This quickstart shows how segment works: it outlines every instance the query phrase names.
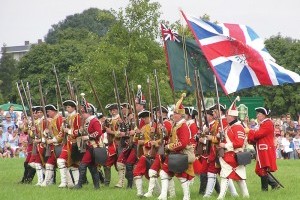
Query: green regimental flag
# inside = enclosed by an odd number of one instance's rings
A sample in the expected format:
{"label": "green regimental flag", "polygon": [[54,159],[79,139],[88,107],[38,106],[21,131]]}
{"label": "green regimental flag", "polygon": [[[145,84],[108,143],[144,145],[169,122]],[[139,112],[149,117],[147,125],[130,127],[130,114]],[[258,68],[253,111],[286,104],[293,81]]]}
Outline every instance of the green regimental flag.
{"label": "green regimental flag", "polygon": [[[199,70],[200,75],[200,79],[204,92],[209,91],[215,91],[215,88],[213,74],[204,56],[195,40],[190,38],[184,38],[185,42],[183,43],[183,38],[169,29],[162,25],[162,35],[164,40],[165,52],[167,60],[169,72],[170,80],[170,84],[173,90],[176,91],[182,90],[193,91],[195,87],[194,74],[195,68]],[[186,59],[184,59],[184,52],[186,52]],[[187,63],[187,67],[185,67],[185,60]],[[189,85],[188,77],[191,80]],[[186,47],[182,46],[185,44]]]}

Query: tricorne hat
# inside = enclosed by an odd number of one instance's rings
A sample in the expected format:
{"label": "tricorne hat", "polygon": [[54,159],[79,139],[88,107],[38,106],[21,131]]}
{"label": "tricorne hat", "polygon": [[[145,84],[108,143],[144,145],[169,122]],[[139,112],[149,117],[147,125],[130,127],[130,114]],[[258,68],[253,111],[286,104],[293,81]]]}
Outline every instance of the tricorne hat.
{"label": "tricorne hat", "polygon": [[40,106],[33,106],[32,109],[33,112],[37,112],[42,110],[42,107]]}
{"label": "tricorne hat", "polygon": [[262,107],[259,107],[255,108],[255,111],[263,114],[267,116],[270,114],[271,110],[267,109],[269,108]]}
{"label": "tricorne hat", "polygon": [[113,104],[109,104],[104,107],[109,110],[118,109],[118,104],[116,103],[111,103]]}
{"label": "tricorne hat", "polygon": [[151,117],[151,112],[147,110],[144,110],[140,112],[139,111],[138,116],[140,118]]}
{"label": "tricorne hat", "polygon": [[175,105],[174,112],[175,113],[181,114],[185,114],[185,110],[183,104],[182,106],[182,102],[184,98],[186,95],[185,93],[182,93],[181,97]]}
{"label": "tricorne hat", "polygon": [[57,109],[54,105],[50,104],[49,104],[45,106],[45,110],[50,110],[57,111]]}
{"label": "tricorne hat", "polygon": [[[168,113],[168,109],[164,106],[161,106],[162,113]],[[157,106],[158,107],[154,107],[152,110],[155,112],[159,111],[159,107]]]}
{"label": "tricorne hat", "polygon": [[71,100],[67,100],[63,102],[63,105],[66,106],[70,106],[76,108],[77,107],[77,103],[75,101]]}

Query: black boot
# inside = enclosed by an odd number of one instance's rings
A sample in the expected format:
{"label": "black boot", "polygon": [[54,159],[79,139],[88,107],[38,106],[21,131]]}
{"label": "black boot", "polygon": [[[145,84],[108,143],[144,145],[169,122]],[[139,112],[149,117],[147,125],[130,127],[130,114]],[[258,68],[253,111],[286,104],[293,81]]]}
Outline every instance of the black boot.
{"label": "black boot", "polygon": [[105,186],[109,186],[111,179],[111,168],[109,167],[104,167],[104,172],[105,176],[104,183]]}
{"label": "black boot", "polygon": [[200,176],[200,184],[199,193],[200,195],[204,195],[205,193],[207,182],[207,173],[201,173]]}
{"label": "black boot", "polygon": [[126,178],[128,182],[127,185],[127,189],[132,189],[133,183],[133,165],[131,164],[126,164],[126,169],[125,178]]}
{"label": "black boot", "polygon": [[273,189],[279,189],[280,187],[280,186],[268,173],[268,183],[272,188]]}
{"label": "black boot", "polygon": [[53,176],[53,184],[56,184],[56,167],[54,167],[53,173],[54,171]]}
{"label": "black boot", "polygon": [[25,183],[26,178],[27,180],[28,171],[29,167],[28,169],[28,162],[24,162],[23,164],[24,168],[24,172],[23,175],[22,180],[17,183],[21,184]]}
{"label": "black boot", "polygon": [[89,183],[88,179],[87,178],[86,173],[83,178],[83,183],[82,184],[88,185]]}
{"label": "black boot", "polygon": [[266,176],[261,176],[261,187],[262,191],[268,191],[268,175],[264,175]]}
{"label": "black boot", "polygon": [[218,180],[216,177],[215,190],[217,193],[218,195],[220,192],[220,185]]}
{"label": "black boot", "polygon": [[99,181],[100,177],[99,179],[99,174],[96,166],[90,166],[88,167],[91,174],[94,186],[94,189],[99,189],[100,185],[99,187]]}
{"label": "black boot", "polygon": [[81,163],[78,168],[79,170],[79,177],[78,184],[74,186],[74,189],[81,189],[83,184],[84,184],[84,180],[86,177],[87,165],[86,165],[82,163]]}
{"label": "black boot", "polygon": [[28,171],[27,176],[25,180],[25,183],[30,184],[31,184],[36,172],[36,169],[31,167],[32,166],[28,165]]}
{"label": "black boot", "polygon": [[103,184],[105,183],[105,179],[102,169],[98,169],[99,177],[100,183]]}

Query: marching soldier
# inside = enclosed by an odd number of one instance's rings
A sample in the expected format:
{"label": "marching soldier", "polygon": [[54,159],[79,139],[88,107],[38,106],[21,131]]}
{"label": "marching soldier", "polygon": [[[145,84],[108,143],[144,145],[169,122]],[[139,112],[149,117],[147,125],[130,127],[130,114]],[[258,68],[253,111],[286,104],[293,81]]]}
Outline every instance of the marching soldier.
{"label": "marching soldier", "polygon": [[249,128],[245,128],[245,132],[248,133],[248,140],[250,144],[255,144],[257,153],[256,160],[256,167],[255,171],[257,175],[261,177],[261,187],[262,191],[268,191],[268,184],[271,184],[272,189],[276,189],[280,188],[279,184],[267,173],[274,172],[277,170],[276,157],[276,149],[274,145],[274,126],[272,120],[268,117],[271,111],[263,107],[259,107],[255,109],[257,113],[257,118],[259,122],[259,130],[249,130]]}
{"label": "marching soldier", "polygon": [[[190,198],[189,182],[194,176],[193,161],[194,163],[195,157],[193,159],[192,156],[194,153],[193,148],[191,148],[189,130],[184,118],[185,112],[184,108],[182,104],[183,98],[186,96],[183,93],[182,96],[175,106],[174,113],[174,124],[172,128],[169,144],[165,146],[167,150],[175,154],[180,154],[185,150],[191,152],[186,152],[191,158],[188,159],[188,168],[184,171],[180,173],[174,173],[168,164],[169,157],[170,155],[167,156],[162,166],[162,170],[160,171],[161,183],[162,187],[160,196],[157,198],[160,200],[167,200],[167,193],[169,182],[170,177],[176,175],[181,183],[182,188],[184,196],[183,195],[183,200],[189,200]],[[177,163],[177,166],[186,165],[186,163]]]}
{"label": "marching soldier", "polygon": [[93,149],[97,147],[99,147],[100,138],[102,134],[102,129],[101,125],[99,121],[95,115],[96,111],[95,107],[91,104],[88,103],[84,100],[81,111],[82,115],[82,119],[84,120],[84,126],[79,129],[78,134],[85,143],[87,143],[87,148],[82,158],[81,162],[79,166],[79,177],[78,184],[73,188],[77,189],[81,189],[84,183],[87,169],[88,167],[91,174],[94,186],[95,189],[99,189],[99,174],[97,170],[97,165],[94,160]]}
{"label": "marching soldier", "polygon": [[[217,123],[218,123],[218,132],[221,131],[221,122],[223,127],[224,128],[228,126],[228,122],[226,116],[225,117],[226,110],[226,106],[225,106],[221,104],[218,106],[217,104],[210,108],[211,109],[213,110],[213,116],[216,121],[214,122]],[[217,144],[223,141],[218,141],[220,140],[218,137],[219,133],[217,134],[212,136],[208,136],[208,138],[207,139],[212,141],[212,146],[214,150],[213,150],[210,152],[211,154],[209,158],[211,160],[215,159],[215,164],[210,163],[209,170],[207,171],[211,172],[218,171],[219,174],[220,170],[220,167],[218,163],[217,165],[216,159],[219,159],[217,154],[220,149],[215,147]],[[228,185],[229,183],[228,187],[232,197],[237,197],[238,195],[234,184],[231,178],[230,180],[229,178]],[[220,192],[220,187],[219,183],[216,178],[216,182],[215,189],[219,195]],[[219,112],[219,108],[220,106],[220,114]]]}
{"label": "marching soldier", "polygon": [[[111,166],[115,165],[117,160],[117,150],[119,142],[120,133],[119,128],[119,124],[121,123],[121,119],[119,114],[118,111],[118,106],[115,102],[114,104],[108,104],[105,108],[109,110],[111,117],[110,119],[106,119],[105,124],[104,122],[106,133],[103,133],[105,134],[107,139],[106,144],[108,152],[108,157],[105,164],[104,169],[104,185],[109,186],[111,179]],[[125,176],[125,171],[124,173],[120,172],[118,170],[119,178],[120,176],[119,172],[120,173],[124,176]],[[118,164],[117,167],[118,169]]]}
{"label": "marching soldier", "polygon": [[137,140],[138,149],[140,149],[140,147],[143,153],[139,158],[135,168],[133,172],[134,176],[134,178],[137,190],[137,196],[142,198],[143,194],[142,176],[145,176],[146,178],[150,178],[149,177],[147,166],[147,162],[150,163],[150,156],[151,140],[150,135],[155,132],[154,128],[151,123],[151,119],[152,115],[150,111],[144,110],[138,114],[138,117],[143,119],[144,123],[145,123],[141,130],[140,136],[136,137],[135,140]]}
{"label": "marching soldier", "polygon": [[221,170],[220,174],[221,178],[221,186],[220,193],[217,199],[220,200],[224,199],[229,183],[230,179],[237,181],[242,193],[243,198],[249,198],[249,194],[246,183],[246,170],[244,165],[238,165],[236,158],[236,152],[243,152],[245,145],[245,140],[246,136],[243,127],[237,118],[238,116],[238,112],[236,108],[235,100],[229,109],[228,109],[226,117],[228,124],[225,130],[225,142],[221,141],[219,145],[221,148],[225,148],[225,152],[223,157],[220,157]]}
{"label": "marching soldier", "polygon": [[45,178],[42,184],[40,185],[43,187],[47,186],[53,183],[55,178],[55,172],[54,174],[56,162],[57,157],[56,157],[59,150],[59,149],[54,147],[58,146],[57,147],[61,146],[63,138],[63,134],[61,131],[63,120],[62,116],[59,113],[57,109],[54,105],[50,104],[45,106],[45,108],[47,112],[47,114],[51,120],[48,126],[49,126],[44,132],[46,145],[48,145],[49,150],[45,150],[45,151],[49,151],[50,149],[50,154],[48,158],[45,166],[46,170],[45,174]]}
{"label": "marching soldier", "polygon": [[217,180],[217,173],[219,173],[219,168],[216,167],[216,146],[215,146],[218,142],[218,140],[216,136],[218,131],[219,125],[218,121],[214,119],[214,114],[212,109],[208,109],[206,113],[206,117],[208,122],[209,127],[206,127],[206,125],[204,125],[203,130],[206,134],[207,135],[204,139],[200,137],[199,142],[200,142],[204,144],[204,150],[202,155],[200,155],[199,159],[201,164],[200,175],[200,185],[199,192],[200,194],[204,194],[204,197],[210,197],[214,189],[215,189],[218,194],[220,192],[220,188],[219,184]]}
{"label": "marching soldier", "polygon": [[[160,124],[158,120],[160,118],[160,114],[159,107],[153,108],[153,110],[156,114],[156,131],[158,131],[158,133],[154,133],[160,137],[158,139],[151,141],[151,146],[157,148],[164,148],[161,150],[164,150],[166,144],[168,143],[170,134],[171,133],[172,123],[167,117],[168,111],[167,107],[161,106],[162,112],[163,125]],[[161,170],[161,166],[163,163],[165,158],[163,153],[161,152],[157,152],[155,156],[154,160],[148,172],[149,176],[149,182],[148,189],[147,193],[144,194],[144,197],[152,197],[155,187],[160,190],[160,187],[158,181],[159,171]],[[169,183],[168,189],[169,195],[169,197],[172,198],[176,196],[175,189],[174,180],[170,178]],[[160,151],[161,149],[157,150]],[[162,135],[165,134],[167,135]]]}
{"label": "marching soldier", "polygon": [[38,180],[36,186],[41,186],[44,180],[45,163],[44,156],[44,144],[42,143],[43,133],[43,132],[46,128],[46,124],[44,115],[42,111],[42,107],[40,106],[36,106],[34,107],[33,108],[34,113],[35,112],[37,116],[36,125],[36,135],[34,141],[34,142],[36,146],[36,156],[35,154],[34,159],[33,163],[34,163]]}
{"label": "marching soldier", "polygon": [[[130,137],[130,135],[129,131],[134,129],[136,125],[133,121],[133,118],[132,109],[129,104],[130,103],[122,103],[121,106],[121,111],[123,114],[125,122],[128,126],[128,130],[120,130],[118,138],[119,137],[120,139],[118,149],[117,168],[118,174],[118,178],[119,178],[117,183],[115,186],[116,188],[120,188],[124,187],[124,181],[126,173],[126,161],[128,158],[132,149],[133,141],[132,137]],[[128,178],[128,186],[129,188],[132,184],[132,178]]]}
{"label": "marching soldier", "polygon": [[[75,136],[78,132],[80,125],[80,116],[76,111],[77,104],[75,101],[71,100],[67,100],[63,102],[63,103],[68,113],[67,118],[65,119],[63,131],[64,137],[64,143],[62,148],[62,152],[57,160],[57,165],[60,171],[61,179],[61,184],[57,187],[63,188],[68,187],[72,187],[78,183],[79,176],[79,172],[78,168],[73,165],[77,164],[72,162],[76,161],[71,158],[78,157],[78,155],[71,155],[74,154],[79,154],[79,152],[75,150],[77,150],[78,149],[76,141],[76,136]],[[71,176],[69,169],[70,169],[72,173],[72,177]],[[72,178],[73,176],[74,182],[74,184]]]}
{"label": "marching soldier", "polygon": [[[125,177],[128,181],[127,189],[128,188],[132,188],[133,180],[133,166],[136,164],[138,156],[137,147],[137,141],[135,141],[132,146],[131,150],[128,157],[127,158],[125,164],[126,162],[126,170]],[[137,94],[135,100],[135,106],[137,113],[141,112],[141,111],[145,110],[146,100],[142,93],[141,87],[142,86],[138,85],[138,89]],[[130,133],[131,137],[134,135],[139,135],[141,132],[142,127],[145,125],[144,119],[142,117],[139,121],[139,125],[138,123],[135,130],[131,130]],[[137,117],[139,116],[134,116]]]}

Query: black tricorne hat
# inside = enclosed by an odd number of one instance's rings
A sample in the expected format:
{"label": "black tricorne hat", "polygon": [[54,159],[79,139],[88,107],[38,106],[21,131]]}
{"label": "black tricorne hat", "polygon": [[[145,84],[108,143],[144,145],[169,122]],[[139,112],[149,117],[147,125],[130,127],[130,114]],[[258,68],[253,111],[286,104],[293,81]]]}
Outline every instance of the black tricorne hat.
{"label": "black tricorne hat", "polygon": [[54,105],[50,104],[46,105],[45,108],[46,110],[50,110],[57,111],[57,109]]}
{"label": "black tricorne hat", "polygon": [[139,111],[138,116],[139,118],[143,118],[151,116],[151,112],[147,110],[144,110],[140,112]]}
{"label": "black tricorne hat", "polygon": [[63,105],[66,106],[70,106],[76,108],[77,107],[77,103],[75,101],[71,100],[67,100],[63,102]]}
{"label": "black tricorne hat", "polygon": [[32,109],[33,112],[37,112],[42,110],[42,107],[40,106],[33,106]]}
{"label": "black tricorne hat", "polygon": [[[168,113],[168,109],[166,107],[162,106],[161,107],[163,113]],[[154,107],[152,110],[155,112],[159,111],[159,107]]]}
{"label": "black tricorne hat", "polygon": [[[226,104],[225,106],[221,104],[219,104],[220,106],[220,110],[223,112],[227,111],[226,110]],[[218,110],[218,104],[216,104],[212,106],[208,109],[213,110]]]}
{"label": "black tricorne hat", "polygon": [[111,103],[113,104],[108,104],[104,107],[109,110],[115,109],[118,109],[118,104],[116,103]]}
{"label": "black tricorne hat", "polygon": [[267,116],[270,114],[271,110],[270,110],[267,108],[262,107],[259,107],[255,108],[255,111],[263,114]]}

